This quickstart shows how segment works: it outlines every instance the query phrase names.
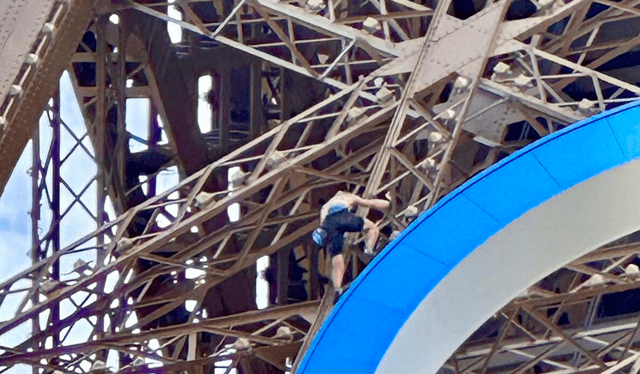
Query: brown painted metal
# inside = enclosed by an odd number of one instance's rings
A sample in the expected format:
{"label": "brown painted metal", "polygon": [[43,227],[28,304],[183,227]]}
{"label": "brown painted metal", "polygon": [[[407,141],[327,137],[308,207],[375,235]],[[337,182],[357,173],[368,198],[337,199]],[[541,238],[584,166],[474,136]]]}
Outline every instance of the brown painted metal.
{"label": "brown painted metal", "polygon": [[[145,359],[159,361],[167,372],[210,372],[216,364],[235,368],[241,373],[284,372],[302,353],[329,310],[331,294],[321,283],[328,274],[326,257],[309,240],[321,201],[341,189],[392,200],[391,209],[384,215],[367,214],[382,230],[381,246],[439,198],[499,158],[578,119],[638,97],[635,65],[621,73],[600,68],[638,46],[637,34],[613,33],[638,21],[636,1],[535,2],[536,12],[515,20],[513,5],[505,1],[491,2],[474,14],[462,15],[458,1],[442,2],[436,9],[410,0],[371,1],[365,5],[347,2],[195,1],[138,1],[101,5],[81,44],[77,43],[88,21],[63,43],[56,33],[50,45],[66,44],[57,64],[67,63],[91,142],[97,153],[98,205],[87,209],[102,227],[74,243],[36,260],[33,265],[0,285],[0,304],[16,293],[24,297],[12,318],[0,323],[0,335],[16,331],[24,321],[37,327],[40,316],[73,299],[72,313],[33,331],[32,337],[0,352],[0,368],[26,362],[36,370],[89,371],[88,366],[117,353],[120,372],[162,371],[146,367]],[[464,345],[441,370],[458,373],[611,371],[633,363],[638,315],[599,320],[596,306],[607,295],[640,288],[635,276],[621,272],[636,258],[636,244],[599,250],[529,289],[527,294],[503,309]],[[128,149],[124,110],[127,98],[149,98],[152,115],[148,150],[135,154]],[[91,267],[48,288],[56,278],[48,269],[97,244],[98,261]],[[216,130],[202,135],[197,124],[197,79],[212,73],[215,89],[208,94]],[[12,115],[28,104],[32,117],[8,117],[7,131],[22,120],[30,137],[40,111],[30,95],[50,96],[25,84],[25,94],[0,109]],[[168,5],[181,10],[184,42],[171,46],[167,36]],[[25,144],[0,131],[0,149],[7,154],[7,176]],[[255,308],[256,276],[264,276],[270,283],[272,305],[263,311]],[[69,329],[83,325],[90,331],[86,343],[48,346],[47,338],[67,339]],[[349,236],[350,280],[367,264],[358,254],[361,237]],[[160,193],[158,179],[175,164],[181,181]],[[255,262],[265,255],[277,260],[261,275],[256,274]],[[59,2],[65,11],[87,12],[83,1]],[[228,184],[228,169],[239,165],[247,175]],[[241,220],[231,223],[226,211],[234,204],[240,205]],[[51,88],[60,75],[60,68],[46,71]],[[596,275],[605,281],[604,286],[585,283]],[[112,13],[120,15],[119,26],[106,21]],[[108,200],[118,216],[106,218]],[[35,177],[34,188],[49,183]],[[32,285],[23,291],[15,289],[27,281]],[[589,14],[597,2],[601,13]],[[168,144],[158,145],[162,135]]]}

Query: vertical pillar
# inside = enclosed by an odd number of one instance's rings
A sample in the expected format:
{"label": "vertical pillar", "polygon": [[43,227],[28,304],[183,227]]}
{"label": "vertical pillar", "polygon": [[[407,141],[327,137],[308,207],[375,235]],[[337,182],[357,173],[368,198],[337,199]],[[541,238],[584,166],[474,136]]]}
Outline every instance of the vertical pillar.
{"label": "vertical pillar", "polygon": [[287,93],[287,69],[280,67],[280,74],[279,93],[281,104],[280,120],[283,121],[289,118],[290,115],[289,110],[289,99]]}
{"label": "vertical pillar", "polygon": [[32,203],[31,216],[32,226],[31,230],[32,238],[31,254],[34,265],[40,260],[40,253],[39,232],[38,225],[40,217],[40,200],[41,194],[39,188],[39,180],[41,167],[40,162],[40,135],[39,126],[36,126],[32,140],[32,165],[31,169],[32,187]]}
{"label": "vertical pillar", "polygon": [[[118,49],[116,79],[116,84],[115,84],[117,104],[117,138],[115,150],[116,166],[116,186],[120,186],[118,193],[121,194],[120,200],[126,203],[126,189],[125,178],[126,160],[125,158],[128,140],[126,138],[126,97],[125,93],[126,85],[126,72],[125,68],[126,60],[125,44],[126,45],[125,33],[121,22],[118,29]],[[127,210],[126,206],[122,209]]]}
{"label": "vertical pillar", "polygon": [[230,107],[231,103],[230,98],[231,80],[230,78],[231,72],[229,68],[223,68],[220,73],[219,104],[219,135],[221,151],[225,154],[229,151],[229,139],[230,117]]}
{"label": "vertical pillar", "polygon": [[[60,169],[61,165],[60,150],[61,135],[60,130],[61,121],[60,114],[60,105],[59,84],[52,98],[52,110],[53,114],[51,123],[53,132],[51,149],[52,177],[52,197],[51,201],[52,221],[53,226],[51,231],[50,242],[53,255],[60,250],[60,192],[61,178]],[[54,326],[58,324],[60,319],[59,308],[59,304],[55,303],[51,308],[51,321]],[[56,283],[60,281],[60,274],[59,261],[54,262],[50,276],[52,281]],[[53,338],[53,342],[54,346],[60,346],[59,335],[55,334]]]}
{"label": "vertical pillar", "polygon": [[[40,242],[38,226],[40,218],[40,199],[41,195],[39,187],[40,168],[40,154],[39,150],[40,146],[39,123],[35,128],[34,134],[32,138],[32,165],[31,170],[32,186],[32,206],[30,214],[31,218],[31,235],[32,239],[31,250],[32,263],[34,264],[40,261]],[[41,331],[38,317],[32,320],[32,335],[35,336]],[[33,305],[37,305],[39,298],[39,292],[35,292],[32,298]],[[39,374],[39,369],[33,365],[32,370],[33,374]],[[39,341],[38,346],[44,349],[44,341]],[[40,282],[40,279],[35,279],[34,283]],[[37,286],[35,283],[33,287]]]}
{"label": "vertical pillar", "polygon": [[[95,152],[97,171],[97,205],[96,209],[97,215],[97,227],[101,227],[104,222],[104,208],[106,197],[106,191],[105,152],[105,147],[106,127],[105,123],[106,115],[106,55],[107,51],[106,47],[105,30],[107,19],[103,16],[98,19],[96,30],[97,45],[96,58],[96,81],[97,89],[96,116],[94,122],[95,140]],[[103,246],[105,237],[101,234],[96,237],[98,250],[97,257],[99,264],[103,261],[105,252]]]}
{"label": "vertical pillar", "polygon": [[[344,71],[348,86],[349,85],[353,84],[353,78],[350,65],[348,64],[349,58],[349,53],[354,53],[352,52],[356,49],[355,48],[351,48],[353,49],[347,53],[343,58],[344,62]],[[341,46],[343,50],[348,47],[347,46],[346,40],[342,40],[341,45]],[[386,0],[381,0],[381,3],[384,4]],[[383,24],[388,26],[386,22]]]}
{"label": "vertical pillar", "polygon": [[[106,139],[106,102],[107,98],[106,89],[106,61],[107,55],[106,32],[107,20],[106,16],[100,16],[97,22],[96,29],[97,46],[96,53],[96,83],[97,89],[96,116],[94,121],[95,141],[95,150],[97,178],[97,193],[96,224],[99,229],[105,223],[105,204],[107,193],[107,184],[106,159],[105,145]],[[97,260],[97,264],[104,264],[106,253],[104,246],[105,242],[103,233],[96,236],[97,253],[96,256]],[[104,317],[98,316],[95,330],[98,337],[104,336]],[[107,350],[103,350],[98,352],[97,358],[106,362]],[[104,284],[102,281],[99,285],[100,290],[104,289]]]}
{"label": "vertical pillar", "polygon": [[252,61],[250,64],[250,110],[250,136],[252,140],[259,136],[263,128],[265,118],[262,97],[262,70],[260,61]]}
{"label": "vertical pillar", "polygon": [[[149,147],[155,147],[159,143],[161,139],[162,131],[159,126],[158,119],[158,112],[156,107],[153,101],[151,101],[150,106],[149,133],[148,137],[149,141]],[[148,183],[148,197],[152,197],[156,195],[156,176],[150,176]]]}
{"label": "vertical pillar", "polygon": [[287,304],[288,299],[289,279],[289,257],[291,249],[286,248],[277,252],[277,302],[279,305],[283,305]]}

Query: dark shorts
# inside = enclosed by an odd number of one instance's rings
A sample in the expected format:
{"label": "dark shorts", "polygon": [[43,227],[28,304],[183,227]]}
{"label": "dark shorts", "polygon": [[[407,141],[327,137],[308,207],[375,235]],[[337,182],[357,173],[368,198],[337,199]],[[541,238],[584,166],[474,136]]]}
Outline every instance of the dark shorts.
{"label": "dark shorts", "polygon": [[327,232],[327,243],[326,248],[332,257],[340,254],[343,252],[344,240],[344,233],[349,232],[359,232],[363,230],[364,224],[364,219],[353,214],[348,209],[344,209],[326,216],[323,227]]}

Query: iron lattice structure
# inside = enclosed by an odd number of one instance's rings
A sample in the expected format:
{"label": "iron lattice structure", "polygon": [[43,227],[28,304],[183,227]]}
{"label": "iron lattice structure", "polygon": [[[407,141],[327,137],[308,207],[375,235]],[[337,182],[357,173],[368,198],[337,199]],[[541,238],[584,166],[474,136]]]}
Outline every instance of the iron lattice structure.
{"label": "iron lattice structure", "polygon": [[[640,29],[638,1],[446,1],[375,0],[363,1],[180,0],[172,1],[39,1],[45,16],[34,20],[38,32],[18,56],[0,97],[0,174],[3,187],[28,139],[33,138],[33,265],[0,285],[0,302],[14,313],[0,324],[0,337],[27,330],[30,334],[11,346],[0,347],[0,370],[24,363],[37,372],[97,372],[110,355],[117,355],[118,372],[211,372],[215,369],[243,373],[283,372],[294,369],[332,302],[322,283],[323,260],[309,240],[321,203],[340,189],[391,200],[391,210],[384,215],[368,214],[381,229],[384,242],[407,226],[412,218],[476,173],[523,146],[580,119],[638,98],[636,58]],[[604,299],[639,289],[633,271],[621,271],[636,261],[638,246],[630,239],[626,245],[603,248],[553,274],[497,314],[461,348],[441,370],[458,373],[513,372],[610,372],[630,366],[639,356],[635,341],[640,307],[598,314]],[[133,152],[127,121],[127,99],[146,98],[150,103],[146,151]],[[62,118],[56,82],[67,68],[84,121],[82,132]],[[68,210],[83,209],[97,228],[69,245],[60,244]],[[71,155],[84,152],[96,171],[80,187],[72,187],[62,168]],[[258,311],[255,300],[255,262],[270,255],[270,307]],[[214,87],[206,94],[212,116],[210,132],[198,128],[198,78],[210,74]],[[357,248],[361,239],[353,236],[346,277],[355,278],[368,262]],[[179,183],[160,191],[157,178],[167,168],[178,169]],[[86,253],[94,263],[76,262],[74,275],[60,273],[60,265]],[[185,34],[181,43],[171,44],[166,22],[179,25]],[[36,122],[44,108],[51,136],[42,138]],[[239,205],[241,220],[231,222],[227,209]],[[71,136],[73,147],[61,151],[61,136]],[[60,206],[62,190],[74,196],[68,206]],[[230,168],[241,169],[229,183]],[[187,270],[197,270],[198,277],[187,277]],[[108,21],[116,13],[119,23]]]}

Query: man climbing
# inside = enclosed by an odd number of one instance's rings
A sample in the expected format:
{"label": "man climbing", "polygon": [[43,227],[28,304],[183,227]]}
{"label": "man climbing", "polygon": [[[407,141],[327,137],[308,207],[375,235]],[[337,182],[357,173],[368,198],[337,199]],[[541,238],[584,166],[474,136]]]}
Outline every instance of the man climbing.
{"label": "man climbing", "polygon": [[344,237],[345,232],[357,232],[366,231],[365,253],[373,255],[379,232],[377,226],[368,219],[359,217],[353,213],[358,206],[386,210],[390,205],[389,201],[381,199],[365,199],[351,193],[340,191],[322,206],[320,214],[320,225],[312,234],[313,241],[320,246],[325,246],[331,257],[332,269],[331,278],[338,297],[343,293],[342,282],[345,271],[345,267],[343,255]]}

